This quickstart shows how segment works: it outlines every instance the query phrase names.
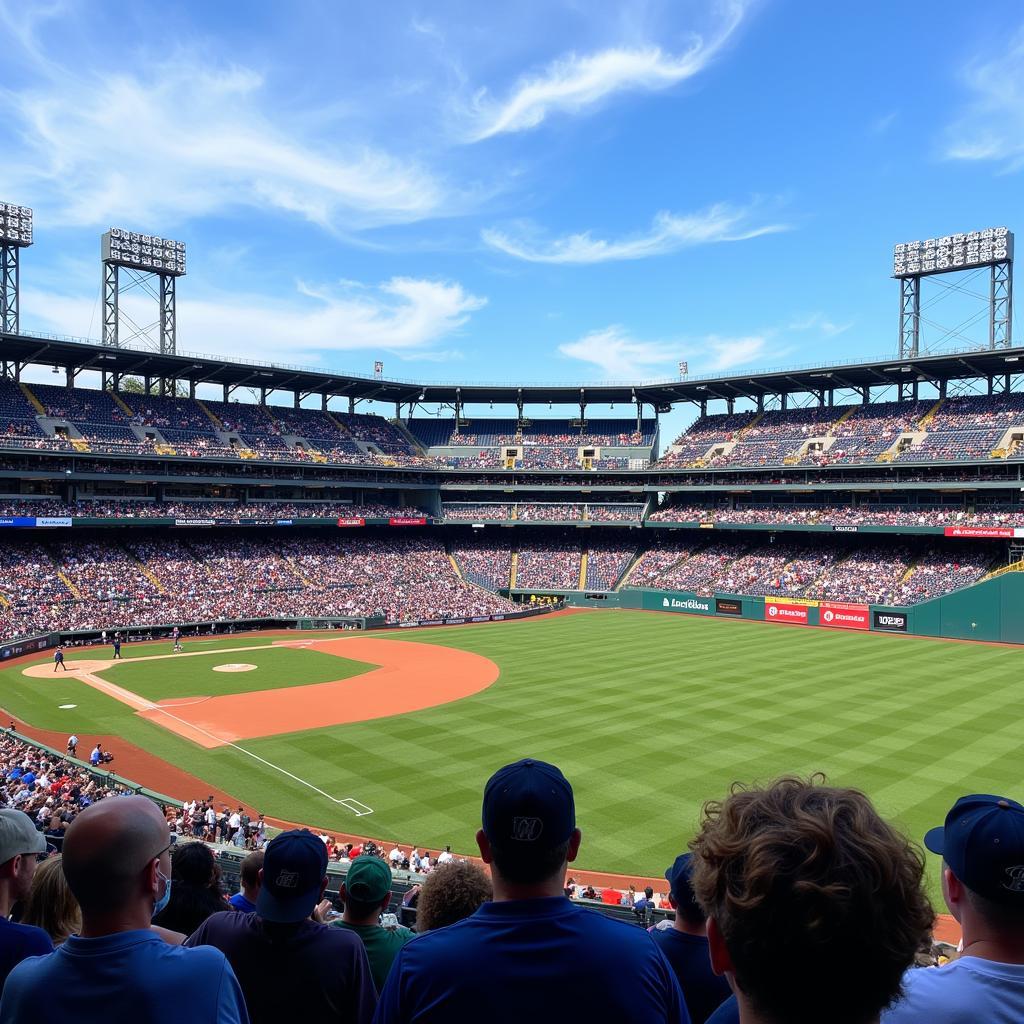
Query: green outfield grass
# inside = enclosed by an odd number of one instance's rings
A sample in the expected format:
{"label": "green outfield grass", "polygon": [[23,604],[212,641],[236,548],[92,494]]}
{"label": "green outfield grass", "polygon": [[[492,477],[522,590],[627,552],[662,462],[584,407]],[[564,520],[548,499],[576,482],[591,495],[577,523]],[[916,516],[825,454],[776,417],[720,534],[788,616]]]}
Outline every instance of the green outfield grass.
{"label": "green outfield grass", "polygon": [[[203,750],[132,714],[129,709],[71,679],[26,679],[17,667],[0,670],[1,705],[39,727],[76,730],[83,737],[120,735],[274,815],[326,827],[472,853],[484,781],[499,765],[528,754],[558,763],[574,785],[584,839],[578,867],[659,875],[693,834],[703,801],[724,795],[732,781],[764,780],[783,772],[824,772],[836,783],[864,788],[884,812],[917,839],[941,820],[955,797],[972,790],[1022,796],[1020,761],[1024,737],[1024,650],[893,636],[795,628],[769,624],[641,612],[603,611],[572,616],[387,635],[387,639],[444,645],[477,652],[497,662],[502,673],[492,688],[453,704],[389,719],[246,742],[241,746],[337,797],[353,796],[375,810],[361,819],[237,749]],[[153,698],[185,693],[147,674],[146,665],[177,667],[177,662],[132,665],[132,677],[109,677]],[[311,652],[304,650],[253,651],[226,659],[287,666]],[[207,674],[231,689],[248,688],[256,674]],[[296,670],[282,667],[279,686],[294,678]],[[73,711],[58,710],[60,703],[77,703]]]}

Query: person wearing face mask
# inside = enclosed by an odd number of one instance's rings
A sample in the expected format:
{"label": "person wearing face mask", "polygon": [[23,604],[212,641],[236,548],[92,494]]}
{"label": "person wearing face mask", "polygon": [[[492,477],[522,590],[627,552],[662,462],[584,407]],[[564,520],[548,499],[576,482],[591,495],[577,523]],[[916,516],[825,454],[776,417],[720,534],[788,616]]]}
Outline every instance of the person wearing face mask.
{"label": "person wearing face mask", "polygon": [[166,824],[156,805],[144,797],[122,797],[98,802],[85,809],[68,828],[63,850],[63,868],[69,886],[81,908],[82,934],[70,936],[55,953],[25,960],[10,974],[0,999],[0,1019],[7,1024],[65,1024],[68,1007],[51,997],[53,992],[72,993],[76,1016],[84,1020],[143,1020],[150,1024],[177,1024],[181,1017],[180,994],[189,992],[189,1015],[193,1020],[221,1024],[248,1024],[249,1018],[237,979],[222,952],[211,947],[190,949],[165,943],[149,923],[171,898],[170,839]]}

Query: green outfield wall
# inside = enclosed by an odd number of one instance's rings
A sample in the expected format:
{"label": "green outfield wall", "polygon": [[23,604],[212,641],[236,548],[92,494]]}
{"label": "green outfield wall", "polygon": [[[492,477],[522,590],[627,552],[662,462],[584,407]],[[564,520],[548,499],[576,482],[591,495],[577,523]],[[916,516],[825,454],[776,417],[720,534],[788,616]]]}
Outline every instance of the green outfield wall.
{"label": "green outfield wall", "polygon": [[1024,572],[1013,571],[917,605],[897,607],[849,602],[809,601],[797,598],[769,598],[716,592],[710,596],[691,592],[648,589],[627,589],[613,593],[516,590],[512,593],[521,598],[559,596],[572,607],[617,608],[765,621],[794,626],[810,626],[849,631],[874,631],[1003,643],[1024,644]]}

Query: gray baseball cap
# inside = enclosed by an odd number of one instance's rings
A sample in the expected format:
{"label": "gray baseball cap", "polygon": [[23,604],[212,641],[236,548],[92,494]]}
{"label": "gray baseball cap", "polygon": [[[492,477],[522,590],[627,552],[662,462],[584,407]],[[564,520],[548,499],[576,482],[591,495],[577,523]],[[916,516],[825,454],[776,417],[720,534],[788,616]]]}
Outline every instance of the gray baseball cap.
{"label": "gray baseball cap", "polygon": [[47,849],[46,839],[34,826],[31,819],[22,811],[11,809],[0,809],[0,865],[19,855],[44,853]]}

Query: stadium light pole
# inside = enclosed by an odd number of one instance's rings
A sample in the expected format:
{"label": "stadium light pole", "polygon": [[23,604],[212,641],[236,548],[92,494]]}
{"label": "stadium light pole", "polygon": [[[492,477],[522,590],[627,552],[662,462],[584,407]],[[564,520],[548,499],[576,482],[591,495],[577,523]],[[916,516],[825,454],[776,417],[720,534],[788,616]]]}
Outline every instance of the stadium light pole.
{"label": "stadium light pole", "polygon": [[[151,235],[112,228],[101,237],[101,259],[103,266],[103,344],[112,347],[121,347],[137,340],[161,354],[176,354],[176,279],[186,274],[186,243]],[[157,320],[148,325],[139,326],[121,309],[120,294],[137,286],[157,299],[159,310]],[[121,336],[122,323],[131,332],[127,339]],[[158,279],[158,292],[154,292],[152,284],[154,278]],[[128,280],[126,288],[121,283],[122,271]]]}
{"label": "stadium light pole", "polygon": [[920,353],[921,301],[921,283],[924,278],[986,267],[991,268],[988,308],[989,330],[988,349],[1012,347],[1012,291],[1013,233],[1003,226],[897,244],[893,251],[893,275],[900,283],[899,355],[901,359],[917,357]]}
{"label": "stadium light pole", "polygon": [[30,208],[14,204],[0,203],[0,330],[6,333],[20,334],[20,250],[33,244],[33,214]]}

